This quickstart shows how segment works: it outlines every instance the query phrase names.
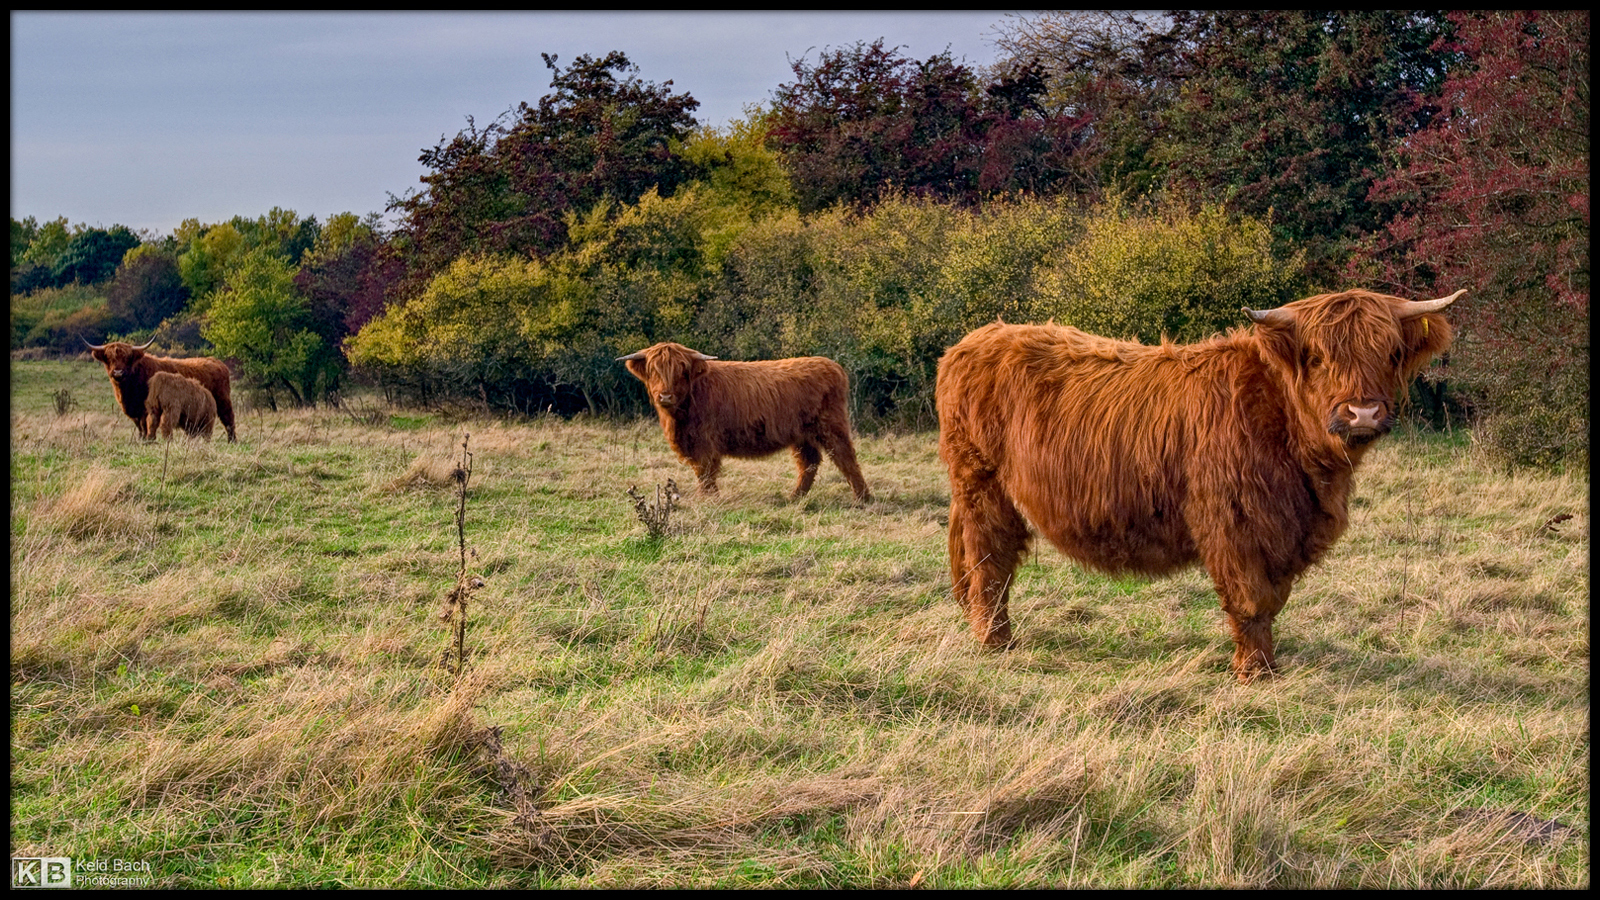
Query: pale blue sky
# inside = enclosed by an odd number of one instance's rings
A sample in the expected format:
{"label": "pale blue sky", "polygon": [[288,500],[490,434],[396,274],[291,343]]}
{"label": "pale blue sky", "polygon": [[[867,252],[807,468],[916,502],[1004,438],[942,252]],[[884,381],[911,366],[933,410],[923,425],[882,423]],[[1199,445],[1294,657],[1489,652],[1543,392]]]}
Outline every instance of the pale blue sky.
{"label": "pale blue sky", "polygon": [[625,51],[647,82],[666,82],[698,99],[701,123],[724,125],[793,76],[789,60],[880,38],[916,60],[944,51],[976,68],[993,62],[995,29],[1005,12],[403,13],[11,13],[11,215],[169,232],[186,217],[214,223],[236,215],[259,216],[275,206],[324,219],[335,212],[382,212],[389,196],[418,186],[420,150],[462,130],[470,114],[482,125],[521,101],[535,102],[550,89],[540,52],[554,53],[564,68],[578,55]]}

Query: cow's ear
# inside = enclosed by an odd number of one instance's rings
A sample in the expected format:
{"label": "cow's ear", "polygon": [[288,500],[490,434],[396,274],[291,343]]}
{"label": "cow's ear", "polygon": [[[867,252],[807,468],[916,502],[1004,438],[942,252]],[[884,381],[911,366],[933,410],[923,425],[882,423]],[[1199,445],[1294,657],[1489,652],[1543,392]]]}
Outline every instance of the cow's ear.
{"label": "cow's ear", "polygon": [[108,360],[105,349],[103,347],[92,349],[92,357],[103,364],[107,363]]}
{"label": "cow's ear", "polygon": [[646,381],[644,363],[644,359],[631,358],[625,360],[624,363],[628,371],[641,381]]}
{"label": "cow's ear", "polygon": [[1403,368],[1408,379],[1427,365],[1430,360],[1447,350],[1452,343],[1453,332],[1447,320],[1439,313],[1430,313],[1402,320],[1402,337],[1407,356]]}
{"label": "cow's ear", "polygon": [[1297,325],[1291,321],[1284,323],[1260,323],[1256,325],[1256,335],[1268,357],[1275,359],[1290,369],[1299,366],[1300,344]]}

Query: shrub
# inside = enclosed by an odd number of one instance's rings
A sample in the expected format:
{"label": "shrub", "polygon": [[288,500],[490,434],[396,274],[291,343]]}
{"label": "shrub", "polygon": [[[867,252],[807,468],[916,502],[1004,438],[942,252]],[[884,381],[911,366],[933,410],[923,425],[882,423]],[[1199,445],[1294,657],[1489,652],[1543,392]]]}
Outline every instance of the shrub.
{"label": "shrub", "polygon": [[1165,336],[1180,343],[1196,341],[1242,323],[1241,307],[1272,308],[1304,294],[1302,252],[1283,259],[1275,253],[1268,223],[1229,215],[1217,206],[1206,206],[1194,212],[1172,207],[1159,210],[1134,210],[1114,199],[1089,215],[1084,239],[1072,245],[1041,279],[1032,318],[1050,319],[1097,334],[1155,344]]}

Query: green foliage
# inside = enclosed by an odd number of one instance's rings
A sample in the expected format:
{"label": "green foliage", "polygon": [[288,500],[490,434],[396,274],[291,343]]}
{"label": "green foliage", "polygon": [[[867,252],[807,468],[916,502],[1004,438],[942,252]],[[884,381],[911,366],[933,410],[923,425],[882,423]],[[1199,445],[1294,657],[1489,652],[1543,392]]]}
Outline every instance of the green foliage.
{"label": "green foliage", "polygon": [[571,246],[540,261],[493,256],[463,258],[433,279],[418,297],[392,307],[348,343],[349,359],[424,397],[459,396],[502,408],[613,411],[640,409],[638,392],[613,359],[661,340],[675,340],[730,360],[825,355],[843,364],[852,381],[852,400],[858,417],[931,425],[937,360],[967,332],[1002,315],[1013,322],[1056,318],[1114,336],[1193,340],[1238,323],[1240,306],[1269,307],[1293,298],[1301,283],[1300,260],[1275,258],[1267,225],[1210,208],[1197,213],[1133,214],[1117,206],[1085,215],[1071,199],[1026,198],[970,208],[896,194],[860,214],[839,208],[803,218],[791,209],[755,218],[724,191],[697,185],[667,199],[652,193],[618,210],[604,203],[568,223]]}
{"label": "green foliage", "polygon": [[692,133],[682,144],[681,151],[684,158],[700,175],[698,182],[702,189],[716,195],[718,205],[738,206],[753,216],[795,207],[795,196],[780,156],[766,145],[767,125],[762,117],[754,115],[749,118],[733,122],[725,129],[701,128]]}
{"label": "green foliage", "polygon": [[554,263],[496,255],[462,257],[432,279],[418,296],[388,308],[346,343],[346,353],[354,365],[370,367],[393,385],[407,388],[421,398],[468,397],[496,406],[530,411],[573,399],[559,389],[566,380],[555,372],[572,357],[585,323],[594,320],[594,288],[560,261]]}
{"label": "green foliage", "polygon": [[726,258],[714,302],[708,303],[698,325],[713,347],[735,359],[822,354],[840,361],[850,375],[857,416],[931,425],[933,389],[938,357],[968,331],[999,318],[1015,322],[1054,319],[1109,336],[1195,340],[1239,323],[1240,306],[1269,307],[1295,298],[1304,284],[1300,257],[1278,258],[1268,225],[1210,207],[1193,214],[1178,211],[1134,213],[1115,203],[1086,212],[1070,198],[1026,198],[965,209],[933,201],[895,196],[859,214],[836,209],[803,218],[794,214],[770,217],[748,228]]}
{"label": "green foliage", "polygon": [[1302,252],[1284,261],[1274,253],[1269,223],[1227,213],[1211,204],[1192,214],[1178,209],[1133,211],[1117,200],[1099,207],[1088,217],[1084,238],[1070,246],[1040,281],[1031,312],[1035,320],[1051,319],[1095,334],[1154,343],[1166,337],[1178,342],[1193,342],[1241,323],[1240,307],[1271,308],[1299,297],[1305,288]]}
{"label": "green foliage", "polygon": [[650,191],[636,204],[618,209],[605,202],[567,223],[571,246],[539,260],[493,255],[463,257],[428,282],[419,295],[389,307],[346,344],[352,363],[373,368],[389,382],[426,397],[463,397],[514,410],[613,411],[640,409],[638,390],[615,358],[668,337],[690,340],[708,274],[705,243],[725,243],[749,218],[742,206],[718,206],[715,192],[687,189],[668,199]]}
{"label": "green foliage", "polygon": [[310,404],[338,387],[339,369],[336,353],[311,329],[308,300],[293,285],[293,270],[273,248],[261,247],[247,252],[227,273],[224,287],[210,297],[208,319],[201,332],[221,356],[238,360],[241,376],[263,392],[269,404],[276,408],[278,390],[286,391],[295,406]]}
{"label": "green foliage", "polygon": [[139,238],[124,226],[117,225],[110,229],[88,228],[74,235],[58,258],[53,272],[58,283],[80,282],[86,284],[100,283],[112,275],[127,252],[140,244]]}
{"label": "green foliage", "polygon": [[[13,341],[24,348],[39,348],[58,354],[75,354],[83,351],[84,342],[101,343],[121,328],[123,323],[108,310],[102,298],[70,310],[53,310],[34,317],[26,313],[13,314]],[[26,326],[26,331],[17,336],[21,326]]]}
{"label": "green foliage", "polygon": [[196,312],[203,312],[209,299],[227,279],[229,272],[247,252],[261,248],[278,256],[292,267],[298,267],[309,250],[317,245],[322,230],[314,215],[302,219],[293,211],[275,207],[266,214],[253,219],[237,216],[226,222],[205,226],[196,219],[185,220],[174,233],[173,242],[179,249],[178,263],[183,282],[198,305]]}
{"label": "green foliage", "polygon": [[72,238],[66,217],[59,217],[34,229],[32,239],[17,264],[34,264],[53,271]]}
{"label": "green foliage", "polygon": [[10,221],[10,238],[11,242],[10,263],[10,268],[15,269],[22,264],[23,258],[38,233],[39,227],[36,217],[32,216],[26,216],[20,221],[13,216]]}
{"label": "green foliage", "polygon": [[199,311],[203,311],[204,305],[224,282],[228,270],[247,250],[244,237],[231,222],[202,228],[196,219],[186,220],[179,230],[179,240],[187,246],[178,259],[181,278],[193,298],[201,304]]}
{"label": "green foliage", "polygon": [[45,287],[26,295],[12,294],[10,316],[12,349],[38,349],[52,353],[77,354],[84,351],[83,340],[99,343],[125,326],[110,310],[103,291],[98,287],[73,283],[58,287]]}

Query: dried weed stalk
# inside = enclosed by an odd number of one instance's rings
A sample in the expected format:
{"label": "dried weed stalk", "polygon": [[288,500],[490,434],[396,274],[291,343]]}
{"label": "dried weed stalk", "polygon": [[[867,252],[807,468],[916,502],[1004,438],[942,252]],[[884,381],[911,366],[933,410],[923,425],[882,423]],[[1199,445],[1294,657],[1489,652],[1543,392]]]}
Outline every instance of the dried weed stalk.
{"label": "dried weed stalk", "polygon": [[662,539],[672,530],[670,519],[677,502],[681,497],[673,479],[668,478],[664,487],[655,486],[654,501],[649,500],[639,493],[636,487],[630,486],[627,493],[633,503],[637,517],[644,524],[651,539]]}
{"label": "dried weed stalk", "polygon": [[[468,603],[472,594],[484,585],[483,579],[475,576],[469,578],[467,571],[468,549],[465,542],[464,526],[468,485],[472,468],[472,455],[466,448],[471,434],[463,434],[461,463],[454,470],[453,475],[458,487],[458,506],[456,520],[460,553],[460,565],[455,586],[446,597],[440,618],[447,623],[454,621],[454,643],[456,663],[455,671],[458,676],[465,671],[464,635],[466,628]],[[449,653],[447,649],[445,657],[448,666]]]}

